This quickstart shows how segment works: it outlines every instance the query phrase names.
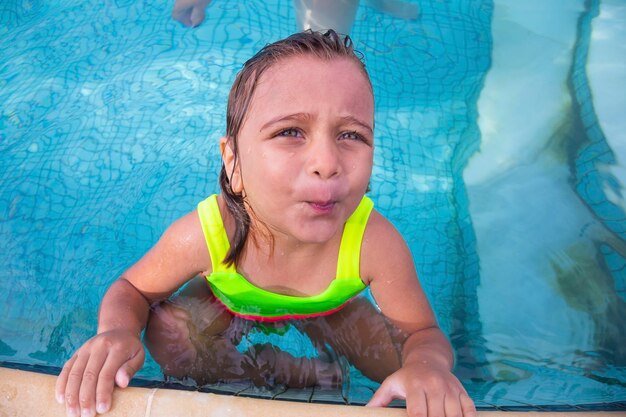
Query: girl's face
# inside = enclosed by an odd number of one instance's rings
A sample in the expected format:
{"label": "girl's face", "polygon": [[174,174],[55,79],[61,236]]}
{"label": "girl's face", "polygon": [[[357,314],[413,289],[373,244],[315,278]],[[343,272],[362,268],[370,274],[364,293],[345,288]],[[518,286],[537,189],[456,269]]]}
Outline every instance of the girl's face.
{"label": "girl's face", "polygon": [[[356,208],[366,191],[372,170],[373,154],[374,103],[370,85],[356,63],[346,58],[324,61],[312,56],[298,56],[282,60],[268,69],[260,78],[245,120],[239,134],[238,165],[231,181],[234,190],[243,192],[257,219],[267,226],[276,239],[284,238],[293,243],[324,243],[343,231],[343,224]],[[224,154],[227,172],[232,172],[233,156],[229,147],[225,145]],[[259,226],[253,222],[252,230]]]}

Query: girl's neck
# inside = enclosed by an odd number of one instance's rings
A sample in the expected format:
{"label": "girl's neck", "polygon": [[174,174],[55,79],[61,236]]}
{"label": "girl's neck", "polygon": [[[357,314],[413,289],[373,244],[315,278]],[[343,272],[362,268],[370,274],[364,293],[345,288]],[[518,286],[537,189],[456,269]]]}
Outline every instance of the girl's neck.
{"label": "girl's neck", "polygon": [[328,241],[320,243],[316,242],[302,242],[277,230],[273,230],[267,226],[261,225],[257,225],[254,219],[250,231],[246,248],[256,252],[258,259],[279,266],[285,266],[295,263],[305,263],[314,262],[318,263],[327,256],[327,251],[335,251],[335,245],[337,252],[339,247],[337,243],[341,241],[341,236],[336,236],[332,239]]}
{"label": "girl's neck", "polygon": [[256,233],[256,236],[249,236],[241,261],[237,266],[239,271],[252,283],[266,289],[294,295],[314,295],[323,291],[335,277],[337,261],[341,236],[324,243],[305,243],[296,241],[283,234],[274,232],[269,235]]}

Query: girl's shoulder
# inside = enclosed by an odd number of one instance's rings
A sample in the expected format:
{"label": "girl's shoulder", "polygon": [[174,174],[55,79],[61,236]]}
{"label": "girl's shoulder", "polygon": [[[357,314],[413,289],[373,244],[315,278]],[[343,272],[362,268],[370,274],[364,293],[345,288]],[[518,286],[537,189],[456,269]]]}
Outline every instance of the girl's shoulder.
{"label": "girl's shoulder", "polygon": [[173,222],[164,233],[158,243],[164,246],[164,251],[171,253],[183,258],[185,262],[192,264],[200,273],[211,272],[211,260],[207,248],[205,238],[197,209],[194,209]]}
{"label": "girl's shoulder", "polygon": [[392,271],[403,270],[407,269],[414,270],[412,255],[403,237],[391,222],[376,210],[372,211],[365,230],[362,243],[360,263],[361,267],[361,277],[366,284],[370,284],[375,278],[388,275]]}
{"label": "girl's shoulder", "polygon": [[195,210],[178,219],[167,228],[153,247],[138,261],[124,273],[124,277],[148,299],[154,301],[167,297],[196,275],[204,274],[206,270],[210,273],[211,265],[198,215]]}

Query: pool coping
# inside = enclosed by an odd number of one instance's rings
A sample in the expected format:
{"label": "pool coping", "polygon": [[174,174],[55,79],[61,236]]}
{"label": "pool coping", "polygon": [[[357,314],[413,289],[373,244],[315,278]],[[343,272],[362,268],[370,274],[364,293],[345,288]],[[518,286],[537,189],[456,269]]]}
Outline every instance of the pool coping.
{"label": "pool coping", "polygon": [[[238,417],[266,416],[279,417],[317,417],[323,415],[330,415],[334,417],[403,417],[407,415],[404,408],[367,408],[360,406],[309,403],[290,401],[261,399],[165,388],[150,388],[130,387],[115,390],[112,410],[105,415],[112,417],[169,417],[174,416],[197,417],[203,416]],[[65,408],[54,400],[54,388],[56,377],[51,375],[9,368],[0,368],[0,416],[5,417],[38,416],[42,417],[65,416]],[[590,416],[626,416],[626,411],[606,411],[562,412],[518,411],[487,411],[479,410],[479,416],[532,417],[538,415],[545,416]]]}

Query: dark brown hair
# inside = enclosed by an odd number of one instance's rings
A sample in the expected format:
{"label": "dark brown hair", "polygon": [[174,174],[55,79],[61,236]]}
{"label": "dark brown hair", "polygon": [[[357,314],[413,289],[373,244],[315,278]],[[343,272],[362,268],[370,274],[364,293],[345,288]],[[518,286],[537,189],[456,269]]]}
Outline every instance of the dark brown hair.
{"label": "dark brown hair", "polygon": [[[349,36],[341,36],[333,30],[322,33],[309,30],[294,34],[282,40],[267,45],[245,63],[236,77],[228,98],[226,134],[234,155],[234,170],[238,163],[238,134],[242,127],[260,77],[269,68],[281,60],[295,56],[310,55],[326,61],[338,58],[348,58],[354,60],[362,71],[371,87],[371,83],[360,53],[354,50],[352,41]],[[219,181],[225,203],[235,222],[235,231],[231,247],[223,262],[230,264],[238,262],[242,254],[248,235],[251,221],[250,214],[246,209],[245,198],[242,194],[233,192],[224,164],[222,164]]]}

